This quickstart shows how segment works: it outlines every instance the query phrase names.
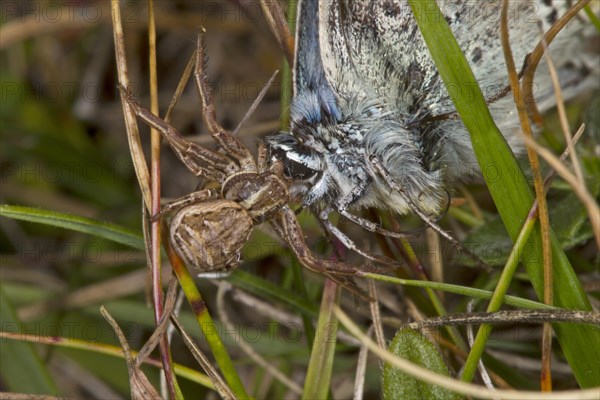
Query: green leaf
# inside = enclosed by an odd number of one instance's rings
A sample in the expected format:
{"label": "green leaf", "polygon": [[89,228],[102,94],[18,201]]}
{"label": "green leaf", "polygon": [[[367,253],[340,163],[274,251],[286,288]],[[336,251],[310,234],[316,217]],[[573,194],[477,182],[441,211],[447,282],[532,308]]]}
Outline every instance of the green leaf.
{"label": "green leaf", "polygon": [[[455,400],[461,398],[458,394],[438,386],[423,382],[398,370],[386,362],[383,368],[382,394],[384,400],[399,399],[424,399]],[[443,359],[433,344],[418,332],[410,329],[401,329],[397,333],[391,343],[388,350],[395,355],[410,361],[435,373],[449,376],[449,372]]]}
{"label": "green leaf", "polygon": [[[550,220],[562,248],[567,250],[588,240],[593,237],[593,233],[586,210],[575,193],[570,193],[560,199],[549,199],[548,204]],[[514,244],[508,235],[500,216],[494,216],[484,224],[472,230],[465,239],[463,243],[474,253],[490,265],[501,266],[505,264]],[[475,266],[474,261],[466,256],[461,256],[459,263],[466,265]],[[592,184],[587,187],[593,188]]]}
{"label": "green leaf", "polygon": [[552,226],[556,227],[555,230],[558,239],[563,249],[569,249],[593,237],[593,232],[589,221],[587,212],[575,193],[570,193],[559,201],[548,201],[549,216]]}
{"label": "green leaf", "polygon": [[[525,177],[507,143],[493,121],[480,88],[452,32],[434,0],[408,0],[439,73],[447,87],[470,88],[464,91],[448,90],[453,102],[469,132],[477,159],[493,199],[511,239],[516,240],[532,206],[534,197]],[[580,386],[585,388],[597,386],[600,381],[600,333],[588,326],[553,324],[557,338]],[[554,305],[563,308],[590,311],[591,305],[556,236],[551,232],[552,261],[554,273]],[[543,265],[540,227],[537,223],[527,242],[521,258],[538,298],[543,299]]]}
{"label": "green leaf", "polygon": [[[482,225],[472,230],[462,243],[484,261],[490,265],[495,266],[504,266],[513,247],[513,244],[499,215],[492,217]],[[466,265],[475,266],[475,263],[469,258],[465,256],[461,256],[460,263]]]}
{"label": "green leaf", "polygon": [[0,216],[31,222],[43,224],[57,227],[80,232],[107,239],[120,244],[137,249],[144,250],[144,245],[143,240],[141,236],[123,227],[105,222],[83,217],[36,208],[8,205],[0,205]]}
{"label": "green leaf", "polygon": [[[0,340],[0,376],[7,389],[13,392],[32,394],[59,395],[58,390],[51,378],[42,361],[38,354],[36,353],[31,344],[12,340]],[[18,319],[11,304],[5,296],[1,284],[0,286],[0,323],[3,331],[14,332],[20,332],[22,324]]]}
{"label": "green leaf", "polygon": [[[549,218],[562,248],[569,249],[593,237],[593,233],[586,210],[575,193],[570,193],[560,199],[548,199]],[[497,215],[471,231],[464,241],[464,245],[490,265],[501,266],[505,264],[513,246],[512,242],[500,217]],[[474,266],[474,261],[462,255],[460,262],[465,265]]]}

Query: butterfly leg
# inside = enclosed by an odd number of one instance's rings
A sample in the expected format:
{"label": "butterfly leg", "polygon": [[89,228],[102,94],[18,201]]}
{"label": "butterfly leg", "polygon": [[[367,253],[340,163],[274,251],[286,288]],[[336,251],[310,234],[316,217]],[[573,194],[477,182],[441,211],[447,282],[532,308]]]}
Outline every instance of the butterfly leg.
{"label": "butterfly leg", "polygon": [[390,231],[384,228],[373,222],[361,217],[355,215],[351,213],[346,210],[340,210],[339,213],[344,217],[354,223],[367,230],[371,232],[378,233],[382,235],[394,238],[407,238],[414,237],[418,231],[400,232],[396,232]]}
{"label": "butterfly leg", "polygon": [[[410,197],[406,196],[406,199],[413,212],[432,229],[460,251],[477,263],[481,267],[487,270],[492,269],[481,258],[469,250],[443,229],[414,203]],[[373,157],[370,161],[376,170],[380,175],[388,184],[392,190],[395,190],[401,193],[402,191],[400,187],[388,173],[377,158]],[[392,237],[396,237],[397,233],[391,232],[380,228],[376,231],[382,230],[382,233]]]}
{"label": "butterfly leg", "polygon": [[396,265],[397,263],[393,260],[386,257],[379,256],[371,254],[361,249],[346,235],[339,229],[329,221],[328,216],[331,211],[327,209],[319,213],[319,217],[324,227],[327,231],[333,235],[347,248],[355,252],[368,259],[381,264],[388,265]]}

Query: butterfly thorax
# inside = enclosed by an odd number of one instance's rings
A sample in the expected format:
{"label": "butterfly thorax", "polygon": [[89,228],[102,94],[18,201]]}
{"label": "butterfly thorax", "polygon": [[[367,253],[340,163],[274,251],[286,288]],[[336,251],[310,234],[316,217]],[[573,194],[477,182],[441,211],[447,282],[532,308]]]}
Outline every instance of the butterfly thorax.
{"label": "butterfly thorax", "polygon": [[[414,117],[394,113],[384,104],[377,100],[358,94],[349,99],[337,99],[332,111],[323,106],[316,110],[314,104],[324,104],[314,101],[315,93],[296,97],[292,105],[292,118],[291,131],[267,138],[273,157],[282,161],[287,175],[292,180],[291,193],[306,206],[319,210],[327,206],[335,208],[339,211],[372,207],[405,214],[411,211],[408,199],[430,215],[440,213],[447,198],[442,179],[444,171],[424,155],[431,153],[424,148],[423,134],[413,122]],[[401,192],[391,190],[390,183],[385,180],[374,166],[374,160],[385,166],[396,185],[406,189]]]}

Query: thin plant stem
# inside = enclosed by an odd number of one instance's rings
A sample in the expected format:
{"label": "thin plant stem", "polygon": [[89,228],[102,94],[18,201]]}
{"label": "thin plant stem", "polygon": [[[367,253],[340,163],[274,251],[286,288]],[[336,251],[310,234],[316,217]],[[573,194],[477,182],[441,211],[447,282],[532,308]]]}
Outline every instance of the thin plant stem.
{"label": "thin plant stem", "polygon": [[[150,226],[150,258],[152,281],[152,295],[155,321],[157,325],[163,316],[163,309],[164,295],[162,289],[162,273],[161,264],[160,221],[154,219]],[[156,30],[153,0],[148,0],[148,10],[149,82],[152,114],[158,115],[158,98],[156,56]],[[151,215],[158,215],[160,208],[161,189],[160,180],[160,133],[155,129],[151,127],[151,156],[150,179],[151,203]],[[181,393],[172,370],[172,360],[168,336],[164,335],[160,341],[159,347],[164,369],[164,377],[166,381],[170,397],[174,399],[181,397],[176,394]]]}
{"label": "thin plant stem", "polygon": [[[527,65],[522,75],[523,99],[533,99],[534,79],[537,67],[545,51],[545,47],[544,43],[551,43],[556,36],[566,25],[572,19],[585,7],[589,4],[590,0],[580,0],[569,8],[552,26],[544,35],[544,36],[529,55],[527,59]],[[527,101],[528,111],[537,124],[541,124],[541,116],[534,101]]]}
{"label": "thin plant stem", "polygon": [[[136,117],[130,105],[126,102],[121,93],[121,102],[123,109],[128,141],[135,172],[143,197],[147,209],[151,210],[151,201],[150,178],[148,169],[141,143]],[[113,24],[113,31],[115,46],[116,60],[118,79],[119,83],[125,88],[129,87],[129,78],[125,51],[124,36],[120,6],[120,0],[111,0],[111,16]]]}
{"label": "thin plant stem", "polygon": [[600,18],[594,14],[594,13],[589,5],[589,4],[584,7],[584,11],[592,23],[599,32],[600,30]]}
{"label": "thin plant stem", "polygon": [[[6,339],[11,340],[22,341],[79,350],[89,351],[94,353],[108,355],[125,359],[122,348],[114,345],[96,342],[92,342],[74,338],[55,336],[41,336],[37,334],[29,334],[18,332],[8,332],[0,331],[0,339],[4,340]],[[210,389],[214,391],[214,386],[210,379],[205,375],[185,366],[175,363],[173,370],[178,376],[183,377]],[[160,361],[154,358],[147,357],[143,359],[143,364],[152,366],[161,369],[162,365]],[[132,350],[131,355],[136,358],[139,352]]]}
{"label": "thin plant stem", "polygon": [[[430,281],[421,263],[418,259],[414,250],[410,244],[406,239],[394,239],[393,241],[397,248],[401,253],[406,261],[410,266],[416,278],[426,281]],[[447,312],[443,303],[437,293],[431,287],[424,287],[428,297],[438,315],[441,316],[447,315]],[[447,327],[447,333],[454,342],[461,350],[466,351],[467,347],[466,343],[458,331],[455,327]],[[399,229],[397,222],[392,218],[393,228],[397,230]]]}
{"label": "thin plant stem", "polygon": [[[399,285],[427,288],[435,290],[441,290],[446,292],[479,299],[492,299],[493,292],[486,290],[445,283],[417,280],[412,280],[399,278],[368,272],[358,272],[357,275],[361,277],[367,278]],[[515,296],[508,295],[504,297],[503,302],[508,305],[518,307],[530,309],[554,309],[555,307],[546,306],[545,304],[527,299],[520,298]]]}
{"label": "thin plant stem", "polygon": [[[536,198],[538,205],[538,215],[540,222],[542,244],[543,266],[543,292],[544,302],[550,306],[553,302],[553,284],[552,253],[550,241],[550,225],[543,181],[540,170],[539,160],[537,154],[530,146],[526,145],[528,157],[533,175]],[[508,13],[509,0],[502,0],[500,31],[503,51],[509,79],[523,134],[527,137],[532,138],[533,134],[521,88],[509,38]],[[550,366],[551,356],[551,325],[545,323],[542,344],[542,390],[551,391],[551,370]],[[527,218],[536,218],[531,213]],[[514,269],[510,275],[511,279]]]}
{"label": "thin plant stem", "polygon": [[[512,250],[506,263],[497,285],[486,311],[491,312],[498,311],[505,301],[505,296],[517,267],[525,245],[527,242],[527,238],[532,232],[536,220],[534,215],[530,214],[526,221]],[[484,324],[479,328],[470,352],[465,364],[461,378],[464,382],[470,382],[473,378],[478,366],[478,364],[492,329],[491,325]]]}
{"label": "thin plant stem", "polygon": [[[244,353],[259,366],[294,393],[298,395],[302,395],[302,388],[295,382],[283,374],[277,367],[278,366],[271,363],[258,353],[254,349],[244,338],[242,334],[237,340],[237,344]],[[226,282],[220,282],[217,294],[217,306],[219,317],[227,331],[235,331],[235,327],[228,315],[225,305],[225,294],[232,286]]]}

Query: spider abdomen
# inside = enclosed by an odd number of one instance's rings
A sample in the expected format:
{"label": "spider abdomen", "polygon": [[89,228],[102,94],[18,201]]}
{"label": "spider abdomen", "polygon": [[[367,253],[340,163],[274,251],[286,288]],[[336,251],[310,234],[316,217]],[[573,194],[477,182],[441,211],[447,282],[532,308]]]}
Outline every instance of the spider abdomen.
{"label": "spider abdomen", "polygon": [[175,214],[171,222],[170,238],[171,244],[178,254],[185,262],[198,270],[201,274],[212,273],[226,273],[236,268],[240,264],[242,246],[247,242],[253,228],[253,222],[247,211],[235,202],[227,200],[214,200],[194,204],[184,207]]}

